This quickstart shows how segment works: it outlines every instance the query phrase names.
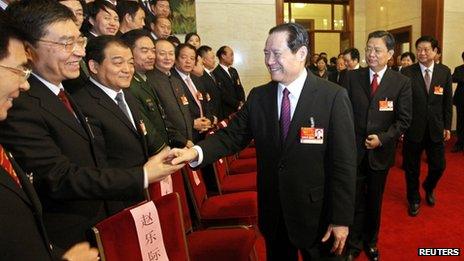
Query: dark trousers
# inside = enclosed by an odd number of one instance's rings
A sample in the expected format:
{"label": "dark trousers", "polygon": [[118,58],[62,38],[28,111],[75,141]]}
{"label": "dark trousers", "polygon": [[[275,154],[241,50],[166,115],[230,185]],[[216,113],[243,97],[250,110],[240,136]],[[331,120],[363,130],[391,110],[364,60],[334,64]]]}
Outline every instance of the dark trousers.
{"label": "dark trousers", "polygon": [[383,170],[375,170],[371,168],[369,164],[368,156],[367,153],[359,166],[358,165],[355,204],[355,213],[353,225],[351,227],[347,246],[349,251],[353,253],[358,253],[362,250],[363,246],[374,247],[377,245],[379,231],[380,227],[382,202],[386,179],[389,169]]}
{"label": "dark trousers", "polygon": [[298,261],[298,253],[299,251],[304,261],[321,260],[342,260],[342,256],[336,256],[329,253],[330,248],[334,242],[330,240],[330,244],[325,244],[323,245],[319,244],[309,249],[300,249],[297,247],[290,241],[283,217],[281,216],[279,219],[279,223],[276,229],[276,234],[272,238],[264,236],[265,240],[267,261]]}
{"label": "dark trousers", "polygon": [[428,174],[423,184],[425,190],[429,191],[433,191],[442,175],[446,165],[445,160],[444,143],[443,141],[437,142],[432,141],[426,131],[423,141],[418,143],[409,141],[408,139],[404,139],[403,150],[403,157],[407,188],[407,198],[409,203],[419,203],[421,199],[419,191],[420,163],[423,150],[426,152],[428,164]]}
{"label": "dark trousers", "polygon": [[464,147],[464,105],[459,105],[461,106],[456,106],[457,116],[457,123],[456,128],[457,140],[455,144],[455,147],[462,150]]}

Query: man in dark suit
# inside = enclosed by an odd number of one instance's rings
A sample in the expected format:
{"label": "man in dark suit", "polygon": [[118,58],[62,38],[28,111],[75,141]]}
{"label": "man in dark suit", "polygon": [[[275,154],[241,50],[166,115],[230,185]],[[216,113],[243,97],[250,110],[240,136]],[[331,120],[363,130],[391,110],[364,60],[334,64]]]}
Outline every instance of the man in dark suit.
{"label": "man in dark suit", "polygon": [[204,90],[203,83],[199,78],[191,73],[197,61],[196,49],[191,44],[180,44],[175,50],[176,58],[175,65],[171,72],[172,76],[178,78],[182,84],[183,90],[187,98],[190,115],[193,121],[193,126],[192,141],[195,143],[205,138],[205,133],[212,125],[213,119],[209,111],[209,107],[207,105],[207,98]]}
{"label": "man in dark suit", "polygon": [[[98,250],[89,248],[89,243],[80,243],[64,253],[53,248],[44,227],[42,216],[42,207],[30,180],[17,164],[10,153],[5,150],[0,143],[0,199],[0,217],[1,221],[0,230],[0,260],[57,260],[61,259],[72,260],[97,260]],[[20,91],[26,91],[30,88],[27,80],[30,74],[27,64],[26,54],[23,41],[28,37],[24,35],[7,20],[6,16],[0,16],[0,25],[2,29],[0,33],[0,77],[4,80],[0,81],[0,121],[4,121],[7,117],[7,112],[11,107],[13,99],[17,98]]]}
{"label": "man in dark suit", "polygon": [[219,84],[212,72],[216,66],[215,55],[211,47],[204,45],[197,49],[198,54],[202,59],[204,68],[204,72],[201,78],[205,84],[207,94],[207,98],[210,109],[213,115],[216,117],[217,121],[220,121],[224,119],[222,107],[221,94],[221,89],[218,84]]}
{"label": "man in dark suit", "polygon": [[335,83],[339,85],[342,85],[343,83],[346,72],[347,72],[344,59],[341,57],[339,58],[337,58],[336,65],[336,71],[333,72],[329,74],[328,79],[330,81]]}
{"label": "man in dark suit", "polygon": [[[22,30],[26,32],[30,40],[30,50],[37,59],[32,60],[33,74],[30,81],[30,92],[20,94],[10,112],[10,117],[0,124],[0,143],[15,155],[16,159],[26,172],[33,173],[34,185],[43,204],[44,223],[51,240],[60,247],[65,248],[85,239],[91,227],[107,216],[103,200],[137,200],[148,184],[160,180],[180,166],[175,167],[164,163],[167,153],[157,155],[142,166],[128,169],[107,169],[106,154],[101,148],[102,137],[96,135],[89,126],[87,120],[73,101],[63,89],[61,82],[65,79],[76,78],[79,74],[79,63],[84,54],[85,41],[80,37],[80,33],[73,20],[74,16],[70,10],[56,2],[47,1],[17,2],[11,5],[8,11]],[[30,23],[38,25],[32,28]]]}
{"label": "man in dark suit", "polygon": [[236,69],[232,67],[234,60],[234,55],[233,51],[230,47],[226,46],[221,46],[216,53],[219,60],[219,64],[213,71],[213,73],[220,86],[222,95],[222,101],[224,117],[226,118],[239,110],[245,101],[245,93],[238,73]]}
{"label": "man in dark suit", "polygon": [[[148,143],[146,138],[147,132],[138,109],[137,102],[128,89],[134,72],[133,64],[133,56],[129,47],[119,39],[114,36],[100,36],[91,40],[86,48],[86,59],[91,76],[85,87],[71,95],[88,119],[95,136],[101,136],[104,141],[104,150],[106,154],[106,159],[109,167],[116,168],[135,168],[143,165],[148,159],[149,155],[155,155],[167,146],[162,140],[151,139],[152,143]],[[116,213],[123,209],[143,200],[145,196],[141,193],[138,199],[124,202],[110,202],[110,214]]]}
{"label": "man in dark suit", "polygon": [[[460,152],[464,150],[464,64],[455,68],[452,76],[453,82],[457,82],[457,87],[454,93],[453,99],[453,103],[456,107],[457,117],[457,123],[456,128],[457,140],[453,147],[452,152]],[[461,56],[464,62],[464,51]]]}
{"label": "man in dark suit", "polygon": [[174,45],[170,42],[164,39],[156,40],[155,49],[156,56],[155,65],[155,69],[146,73],[147,80],[154,89],[166,114],[167,118],[180,133],[182,136],[177,138],[178,147],[189,147],[193,146],[192,139],[193,120],[191,118],[188,105],[189,105],[188,99],[183,90],[182,83],[179,79],[171,76],[170,69],[174,66],[175,58],[175,54]]}
{"label": "man in dark suit", "polygon": [[344,59],[347,70],[355,70],[360,68],[360,63],[359,65],[360,59],[360,55],[358,49],[354,48],[347,48],[343,53],[343,59]]}
{"label": "man in dark suit", "polygon": [[421,198],[419,191],[420,164],[422,151],[426,151],[428,161],[428,174],[422,185],[425,191],[425,197],[426,201],[429,206],[434,206],[435,202],[434,190],[445,169],[445,150],[444,141],[450,140],[450,134],[452,114],[452,78],[449,68],[441,64],[437,64],[433,61],[437,51],[438,44],[437,40],[430,36],[422,36],[415,43],[417,54],[418,63],[412,65],[402,69],[401,72],[410,78],[412,83],[413,103],[413,116],[410,128],[406,132],[404,136],[403,153],[404,168],[406,177],[407,191],[407,197],[409,205],[408,212],[410,216],[414,216],[418,215]]}
{"label": "man in dark suit", "polygon": [[[353,221],[356,168],[356,156],[352,152],[355,147],[355,142],[352,109],[346,90],[332,83],[320,79],[305,69],[309,43],[308,34],[301,25],[289,23],[279,25],[271,29],[264,49],[265,61],[273,81],[267,84],[252,90],[247,101],[228,127],[199,143],[191,149],[173,150],[174,159],[172,163],[195,160],[191,166],[208,164],[223,156],[235,153],[247,146],[251,139],[255,140],[258,169],[258,225],[265,239],[268,260],[298,260],[298,249],[306,260],[319,260],[329,256],[330,251],[341,254],[348,234],[348,227]],[[327,242],[332,235],[332,244]]]}
{"label": "man in dark suit", "polygon": [[393,56],[395,44],[394,36],[385,31],[376,31],[369,34],[366,46],[366,61],[369,67],[347,72],[345,79],[344,86],[348,91],[352,103],[354,118],[357,148],[357,161],[358,165],[356,191],[356,203],[354,223],[352,227],[348,242],[348,259],[354,259],[362,250],[364,245],[366,253],[370,260],[379,260],[379,253],[377,246],[381,215],[382,199],[388,172],[390,168],[394,163],[397,140],[400,136],[409,126],[412,116],[412,96],[410,79],[387,67],[387,63]]}

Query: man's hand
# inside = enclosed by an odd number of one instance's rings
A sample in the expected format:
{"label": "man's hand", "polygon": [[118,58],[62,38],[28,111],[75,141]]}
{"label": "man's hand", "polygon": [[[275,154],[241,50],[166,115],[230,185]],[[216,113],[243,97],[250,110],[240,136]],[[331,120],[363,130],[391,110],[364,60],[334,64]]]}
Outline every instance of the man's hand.
{"label": "man's hand", "polygon": [[374,149],[381,145],[381,143],[377,135],[375,134],[371,134],[370,136],[369,134],[365,141],[365,145],[367,149]]}
{"label": "man's hand", "polygon": [[91,248],[88,242],[82,242],[73,246],[67,251],[65,253],[62,258],[63,260],[74,261],[92,261],[99,260],[98,254],[98,250],[95,248]]}
{"label": "man's hand", "polygon": [[450,140],[451,136],[451,134],[450,130],[446,130],[445,128],[444,133],[444,141],[446,141]]}
{"label": "man's hand", "polygon": [[332,234],[334,237],[334,243],[331,252],[340,255],[342,254],[345,244],[345,242],[349,233],[349,229],[348,226],[338,226],[331,224],[330,224],[328,228],[326,233],[322,239],[322,242],[326,242],[330,237]]}
{"label": "man's hand", "polygon": [[149,159],[145,164],[143,168],[147,174],[148,182],[151,183],[159,181],[163,179],[167,176],[182,168],[186,164],[174,164],[176,165],[171,164],[172,158],[170,152],[170,147],[165,147],[162,151],[155,155],[149,158]]}
{"label": "man's hand", "polygon": [[191,140],[187,140],[187,142],[185,146],[185,147],[190,148],[194,146],[194,144]]}
{"label": "man's hand", "polygon": [[170,151],[170,153],[169,157],[174,159],[171,162],[172,165],[175,165],[198,160],[198,153],[196,149],[190,148],[179,149],[175,148]]}
{"label": "man's hand", "polygon": [[211,121],[205,117],[201,117],[194,120],[194,129],[195,129],[201,132],[207,131],[211,126]]}

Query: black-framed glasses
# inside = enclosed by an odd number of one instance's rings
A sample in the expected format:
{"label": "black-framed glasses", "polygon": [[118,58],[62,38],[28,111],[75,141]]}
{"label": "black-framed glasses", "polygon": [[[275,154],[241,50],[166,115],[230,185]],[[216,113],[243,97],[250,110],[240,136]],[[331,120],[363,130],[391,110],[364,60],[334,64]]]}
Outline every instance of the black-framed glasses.
{"label": "black-framed glasses", "polygon": [[30,77],[32,70],[27,68],[23,69],[20,69],[6,66],[2,65],[0,65],[0,68],[3,68],[9,70],[14,73],[18,75],[25,81]]}
{"label": "black-framed glasses", "polygon": [[69,41],[65,43],[42,39],[38,39],[37,41],[48,43],[50,43],[63,46],[65,51],[69,53],[75,52],[78,47],[85,49],[85,48],[87,44],[87,38],[85,37],[80,37],[73,41]]}

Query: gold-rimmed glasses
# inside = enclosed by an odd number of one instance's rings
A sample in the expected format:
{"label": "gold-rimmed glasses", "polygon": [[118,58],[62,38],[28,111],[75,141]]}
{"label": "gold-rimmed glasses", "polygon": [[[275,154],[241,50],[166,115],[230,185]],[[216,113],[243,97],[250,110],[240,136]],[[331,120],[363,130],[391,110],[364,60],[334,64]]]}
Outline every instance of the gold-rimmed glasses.
{"label": "gold-rimmed glasses", "polygon": [[87,38],[85,37],[80,37],[73,41],[69,41],[65,43],[42,39],[38,39],[38,41],[48,43],[50,43],[63,46],[65,51],[69,53],[75,52],[78,47],[85,49],[85,48],[87,44]]}
{"label": "gold-rimmed glasses", "polygon": [[23,79],[21,80],[28,81],[26,80],[30,77],[32,70],[28,69],[29,68],[22,69],[10,67],[2,65],[0,65],[0,68],[3,68],[9,70],[14,73],[18,75]]}

